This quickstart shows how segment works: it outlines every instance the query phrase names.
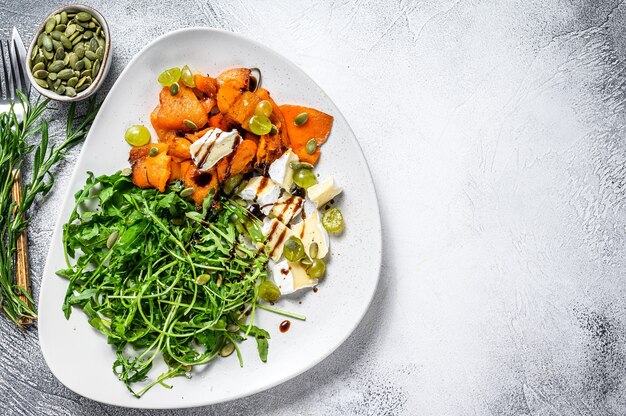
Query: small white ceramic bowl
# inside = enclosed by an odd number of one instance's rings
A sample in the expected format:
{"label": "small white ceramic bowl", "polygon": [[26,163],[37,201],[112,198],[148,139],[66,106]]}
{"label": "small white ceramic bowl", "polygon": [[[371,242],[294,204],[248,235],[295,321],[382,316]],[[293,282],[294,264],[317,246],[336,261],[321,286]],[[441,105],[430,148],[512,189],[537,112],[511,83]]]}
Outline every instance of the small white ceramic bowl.
{"label": "small white ceramic bowl", "polygon": [[[27,56],[26,71],[32,86],[42,95],[56,101],[65,102],[73,102],[82,100],[94,94],[101,85],[107,74],[110,68],[112,55],[111,50],[111,39],[108,24],[102,15],[94,9],[84,5],[77,4],[65,6],[54,11],[43,20],[32,40],[29,47]],[[77,12],[84,11],[89,13],[98,20],[104,33],[106,43],[103,60],[99,72],[88,88],[82,91],[73,97],[58,94],[51,90],[41,87],[36,83],[30,67],[30,59],[38,38],[41,33],[45,30],[45,23],[50,17],[62,12]]]}

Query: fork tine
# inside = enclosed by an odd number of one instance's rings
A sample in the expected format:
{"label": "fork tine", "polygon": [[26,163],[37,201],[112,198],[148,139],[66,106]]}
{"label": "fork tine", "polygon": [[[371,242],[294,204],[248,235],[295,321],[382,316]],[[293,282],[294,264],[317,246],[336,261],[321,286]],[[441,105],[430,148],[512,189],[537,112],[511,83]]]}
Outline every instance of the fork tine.
{"label": "fork tine", "polygon": [[[6,57],[4,64],[5,73],[6,93],[7,98],[14,100],[15,96],[15,88],[13,80],[12,67],[9,60],[9,65],[7,65]],[[3,50],[2,53],[4,58],[5,54],[4,49],[6,48],[8,54],[8,41],[5,42],[1,42]]]}
{"label": "fork tine", "polygon": [[[11,70],[13,78],[14,84],[14,88],[15,90],[19,89],[21,92],[25,93],[25,89],[21,75],[20,70],[21,65],[20,65],[14,45],[10,44],[7,40],[7,47],[8,47],[11,64]],[[18,95],[15,92],[14,95]]]}
{"label": "fork tine", "polygon": [[4,83],[0,82],[0,90],[1,98],[8,98],[7,88],[9,76],[7,70],[8,66],[6,62],[3,44],[0,40],[0,59],[2,66],[2,73],[4,77]]}

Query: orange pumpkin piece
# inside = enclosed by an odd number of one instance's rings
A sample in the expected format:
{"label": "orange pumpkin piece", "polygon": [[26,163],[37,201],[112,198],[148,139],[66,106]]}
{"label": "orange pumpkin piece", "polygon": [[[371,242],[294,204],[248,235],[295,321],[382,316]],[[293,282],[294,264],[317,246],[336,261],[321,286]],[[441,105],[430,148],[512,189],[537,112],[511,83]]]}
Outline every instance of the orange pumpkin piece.
{"label": "orange pumpkin piece", "polygon": [[285,149],[282,144],[281,138],[279,134],[271,135],[266,135],[260,136],[257,149],[256,150],[256,163],[269,165],[283,154]]}
{"label": "orange pumpkin piece", "polygon": [[190,160],[182,161],[176,161],[173,157],[170,163],[171,169],[171,175],[169,181],[170,182],[178,180],[183,180],[187,171],[192,163]]}
{"label": "orange pumpkin piece", "polygon": [[280,108],[276,103],[271,97],[269,91],[260,87],[256,92],[256,94],[261,100],[265,100],[269,101],[272,105],[273,110],[270,116],[270,120],[278,129],[282,144],[285,149],[290,147],[290,142],[286,125],[285,119]]}
{"label": "orange pumpkin piece", "polygon": [[172,130],[191,131],[184,123],[185,118],[194,123],[198,128],[202,128],[208,121],[208,116],[202,105],[192,90],[181,83],[178,94],[172,96],[169,91],[169,88],[165,87],[161,90],[159,98],[160,103],[156,110],[157,112],[153,125],[157,128]]}
{"label": "orange pumpkin piece", "polygon": [[201,205],[204,200],[211,190],[218,188],[218,177],[215,168],[208,172],[202,172],[193,164],[191,164],[184,175],[183,180],[186,187],[195,189],[191,197],[197,205]]}
{"label": "orange pumpkin piece", "polygon": [[217,84],[219,88],[223,87],[225,85],[229,85],[235,89],[244,90],[248,90],[250,85],[250,77],[251,71],[247,68],[231,68],[221,73],[216,79]]}
{"label": "orange pumpkin piece", "polygon": [[230,126],[228,122],[224,117],[222,114],[219,113],[215,115],[210,117],[209,120],[208,125],[211,127],[215,127],[219,128],[224,131],[228,131],[230,130]]}
{"label": "orange pumpkin piece", "polygon": [[169,145],[168,154],[184,160],[191,158],[190,150],[191,142],[187,138],[174,135],[173,137],[170,137],[168,144]]}
{"label": "orange pumpkin piece", "polygon": [[151,112],[150,117],[151,123],[157,135],[158,141],[161,142],[167,142],[166,138],[170,130],[164,129],[159,126],[158,121],[158,112],[160,108],[158,104],[156,108]]}
{"label": "orange pumpkin piece", "polygon": [[214,98],[217,92],[218,86],[217,80],[213,78],[208,76],[204,76],[199,74],[194,75],[195,88],[200,91],[208,95],[210,98]]}
{"label": "orange pumpkin piece", "polygon": [[241,95],[242,93],[240,89],[236,87],[229,85],[225,85],[220,87],[217,93],[217,103],[219,111],[223,114],[227,114],[230,108],[234,105]]}
{"label": "orange pumpkin piece", "polygon": [[[171,157],[167,154],[168,148],[168,144],[158,143],[151,143],[147,145],[132,148],[130,152],[129,159],[132,170],[132,179],[134,184],[142,188],[156,188],[161,192],[165,192],[165,187],[171,175],[171,164],[170,166]],[[155,156],[150,156],[150,152],[152,148],[157,148],[159,153]]]}
{"label": "orange pumpkin piece", "polygon": [[254,140],[244,139],[238,146],[235,151],[235,152],[230,161],[230,175],[236,175],[242,173],[246,173],[252,169],[255,160],[257,149],[257,145]]}
{"label": "orange pumpkin piece", "polygon": [[[330,133],[333,122],[333,117],[317,110],[310,108],[292,105],[281,105],[280,109],[285,119],[291,147],[298,156],[301,161],[315,164],[318,160],[320,156],[320,146],[326,142]],[[314,139],[318,146],[315,152],[311,155],[306,152],[305,148],[306,144],[310,139]],[[308,112],[308,121],[300,126],[296,126],[294,121],[297,116],[304,112]]]}
{"label": "orange pumpkin piece", "polygon": [[256,106],[261,100],[255,93],[248,91],[244,91],[232,104],[224,114],[225,118],[233,121],[241,125],[243,129],[249,130],[248,120],[254,115]]}

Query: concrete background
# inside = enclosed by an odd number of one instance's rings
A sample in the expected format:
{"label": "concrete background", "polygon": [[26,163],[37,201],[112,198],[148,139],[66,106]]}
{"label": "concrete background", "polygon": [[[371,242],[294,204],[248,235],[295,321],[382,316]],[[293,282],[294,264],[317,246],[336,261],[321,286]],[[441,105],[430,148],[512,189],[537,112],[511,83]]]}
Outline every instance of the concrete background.
{"label": "concrete background", "polygon": [[[626,5],[615,1],[384,1],[175,1],[122,0],[105,2],[87,1],[106,16],[113,32],[114,62],[106,87],[110,87],[129,59],[154,37],[177,28],[206,25],[245,34],[277,50],[307,71],[341,108],[358,136],[374,176],[382,212],[384,253],[380,290],[366,318],[346,343],[319,366],[281,386],[236,402],[167,414],[218,415],[337,415],[626,415],[626,313],[624,280],[626,227],[626,116],[624,110],[626,95]],[[105,406],[74,395],[55,380],[41,358],[35,328],[23,334],[0,318],[0,413],[11,415],[136,415],[153,413]],[[55,193],[34,214],[30,231],[33,286],[36,297],[55,217],[79,148],[56,171]],[[7,37],[14,24],[28,42],[37,24],[59,1],[0,1],[0,37]],[[63,121],[62,108],[47,114]]]}

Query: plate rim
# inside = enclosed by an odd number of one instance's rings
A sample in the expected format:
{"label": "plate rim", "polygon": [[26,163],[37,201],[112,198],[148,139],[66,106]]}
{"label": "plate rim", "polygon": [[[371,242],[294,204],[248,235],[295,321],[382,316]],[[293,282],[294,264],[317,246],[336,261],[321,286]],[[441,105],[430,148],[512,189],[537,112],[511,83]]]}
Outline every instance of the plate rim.
{"label": "plate rim", "polygon": [[[370,294],[352,328],[344,333],[340,340],[317,358],[309,362],[297,371],[244,393],[237,393],[227,397],[194,402],[183,406],[176,404],[172,406],[162,405],[151,406],[147,401],[145,405],[137,399],[137,406],[101,399],[76,391],[71,387],[66,385],[53,369],[49,362],[39,328],[37,332],[39,344],[46,365],[57,380],[66,388],[78,395],[97,402],[124,408],[153,409],[186,409],[200,407],[229,402],[251,396],[275,387],[307,372],[332,355],[354,332],[361,323],[372,303],[380,283],[380,278],[382,263],[382,233],[381,216],[377,192],[370,168],[357,136],[343,114],[335,103],[321,86],[296,64],[270,47],[244,35],[223,29],[197,26],[178,29],[162,34],[146,44],[130,59],[109,90],[101,105],[103,108],[110,98],[119,81],[148,48],[169,37],[191,32],[205,32],[231,36],[241,41],[249,43],[258,48],[264,53],[272,53],[301,75],[318,87],[323,97],[330,102],[336,111],[335,117],[340,117],[351,134],[351,139],[357,146],[367,172],[366,179],[371,186],[376,203],[374,207],[369,207],[376,221],[372,226],[376,236],[375,245],[372,255],[375,255],[374,271],[376,278],[374,289]],[[54,227],[39,288],[38,310],[40,310],[44,288],[55,273],[49,269],[51,263],[52,247],[59,235],[59,226],[63,224],[63,208],[69,196],[73,194],[73,190],[68,186],[62,197]],[[80,153],[76,159],[68,183],[73,183],[78,173],[78,168],[85,156],[84,145],[92,134],[90,129],[83,142]],[[95,123],[101,116],[100,111],[93,122]]]}

